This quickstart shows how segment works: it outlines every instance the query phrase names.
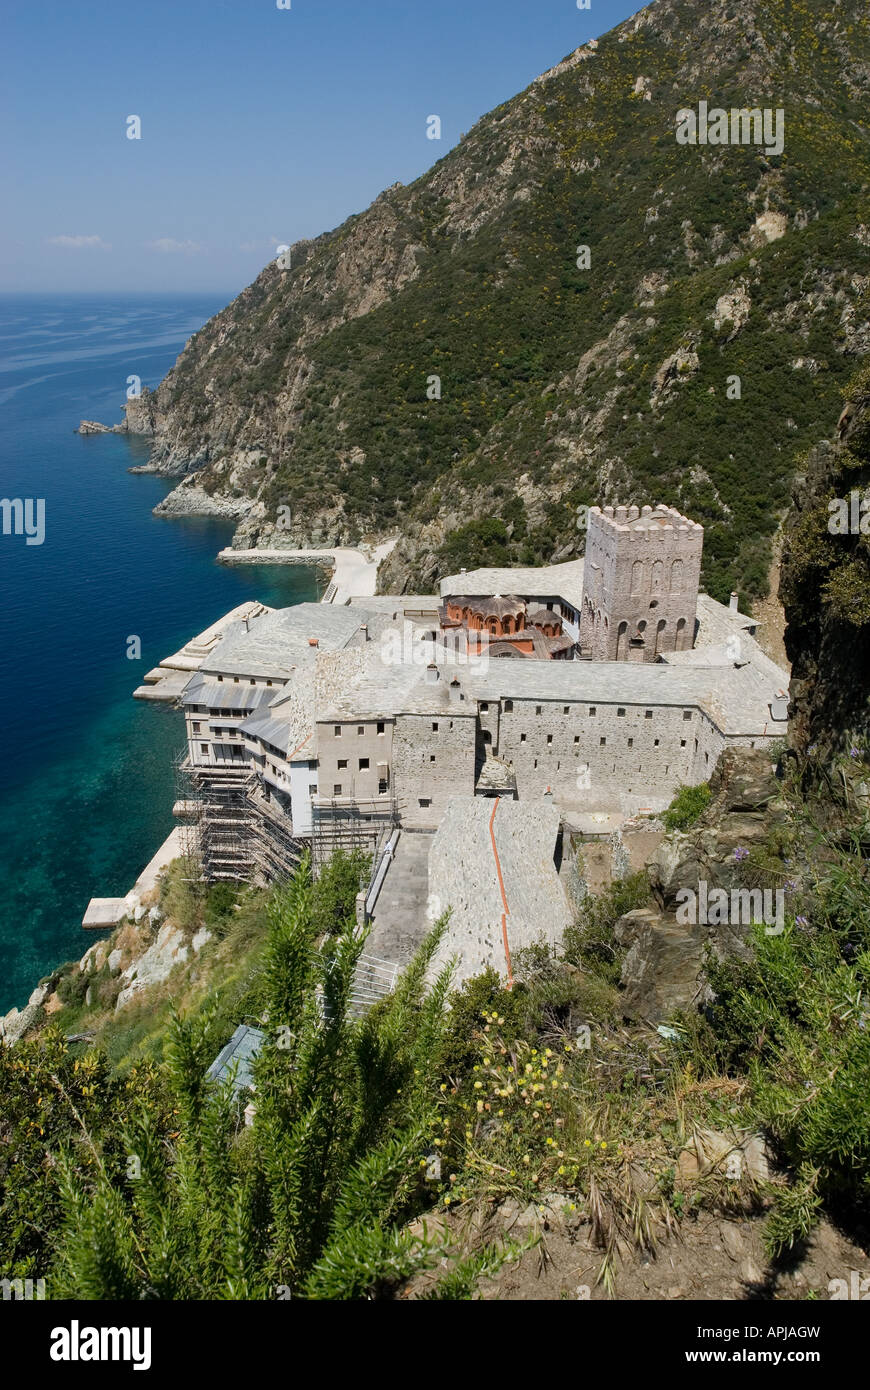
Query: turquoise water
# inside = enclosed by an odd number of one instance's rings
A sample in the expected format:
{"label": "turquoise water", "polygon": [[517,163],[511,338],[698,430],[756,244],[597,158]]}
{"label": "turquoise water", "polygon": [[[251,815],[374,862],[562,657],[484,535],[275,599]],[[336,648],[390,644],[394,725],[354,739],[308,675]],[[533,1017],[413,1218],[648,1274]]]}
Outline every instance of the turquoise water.
{"label": "turquoise water", "polygon": [[[160,520],[150,512],[173,483],[126,470],[147,458],[147,446],[115,435],[83,437],[73,433],[81,418],[117,423],[129,374],[139,375],[144,385],[157,385],[189,336],[226,302],[213,297],[1,296],[0,301],[0,497],[45,499],[44,544],[27,546],[23,535],[0,535],[0,666],[3,722],[0,772],[0,1012],[24,1003],[40,976],[64,960],[80,956],[95,936],[80,926],[89,897],[124,895],[172,827],[173,755],[183,742],[183,721],[179,712],[131,700],[145,672],[229,609],[250,597],[277,607],[318,597],[316,572],[296,567],[228,567],[215,564],[216,553],[231,540],[232,525],[212,519]],[[141,637],[142,660],[127,659],[127,638]]]}

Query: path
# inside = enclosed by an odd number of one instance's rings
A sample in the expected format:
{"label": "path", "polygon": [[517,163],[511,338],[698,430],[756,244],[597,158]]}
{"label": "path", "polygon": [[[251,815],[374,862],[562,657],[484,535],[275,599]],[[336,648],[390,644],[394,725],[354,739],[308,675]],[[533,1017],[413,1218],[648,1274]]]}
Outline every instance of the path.
{"label": "path", "polygon": [[397,541],[395,537],[376,546],[362,550],[346,548],[302,549],[281,548],[259,549],[234,549],[230,547],[219,552],[218,559],[221,563],[242,564],[324,564],[332,567],[333,573],[322,601],[346,606],[351,597],[367,597],[375,594],[378,566],[391,552]]}

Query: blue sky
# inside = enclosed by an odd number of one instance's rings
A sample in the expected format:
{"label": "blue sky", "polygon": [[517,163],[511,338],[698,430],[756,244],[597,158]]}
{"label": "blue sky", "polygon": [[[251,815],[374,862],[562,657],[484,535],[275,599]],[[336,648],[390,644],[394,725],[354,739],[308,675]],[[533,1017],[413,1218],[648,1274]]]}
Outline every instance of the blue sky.
{"label": "blue sky", "polygon": [[[3,187],[9,194],[0,228],[0,291],[218,290],[232,295],[253,279],[279,243],[317,235],[364,208],[390,183],[411,181],[440,159],[487,110],[510,97],[580,44],[604,32],[641,7],[641,0],[594,0],[582,11],[575,0],[291,0],[291,9],[279,9],[276,0],[4,0],[4,50],[0,96]],[[426,118],[433,113],[442,117],[442,140],[426,139]],[[127,139],[127,117],[141,117],[141,140]]]}

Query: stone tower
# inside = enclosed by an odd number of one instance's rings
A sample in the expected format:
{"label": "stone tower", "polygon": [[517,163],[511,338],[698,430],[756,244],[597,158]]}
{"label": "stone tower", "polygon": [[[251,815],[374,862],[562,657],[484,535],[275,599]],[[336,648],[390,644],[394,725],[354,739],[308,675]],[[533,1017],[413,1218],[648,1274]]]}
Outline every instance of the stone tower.
{"label": "stone tower", "polygon": [[580,635],[581,652],[595,660],[654,661],[659,654],[693,647],[704,528],[668,506],[644,506],[591,508],[587,536]]}

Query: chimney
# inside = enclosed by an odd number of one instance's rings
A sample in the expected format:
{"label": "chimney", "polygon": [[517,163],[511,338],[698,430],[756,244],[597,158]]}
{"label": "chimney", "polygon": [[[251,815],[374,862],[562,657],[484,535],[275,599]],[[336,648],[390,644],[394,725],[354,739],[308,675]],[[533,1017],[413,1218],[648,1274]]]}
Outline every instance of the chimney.
{"label": "chimney", "polygon": [[318,648],[319,644],[319,639],[315,637],[309,637],[308,641],[310,647]]}
{"label": "chimney", "polygon": [[785,691],[778,690],[770,703],[771,718],[775,721],[784,721],[788,719],[789,696]]}
{"label": "chimney", "polygon": [[739,596],[738,593],[732,591],[730,596],[729,607],[730,611],[734,612],[738,611]]}
{"label": "chimney", "polygon": [[360,630],[362,637],[364,642],[370,641],[369,640],[368,624],[362,624]]}
{"label": "chimney", "polygon": [[426,667],[425,678],[426,685],[433,685],[437,684],[440,678],[440,673],[437,666],[434,662],[430,662]]}

